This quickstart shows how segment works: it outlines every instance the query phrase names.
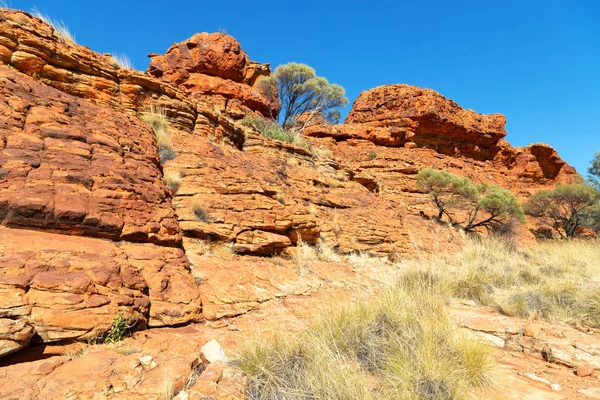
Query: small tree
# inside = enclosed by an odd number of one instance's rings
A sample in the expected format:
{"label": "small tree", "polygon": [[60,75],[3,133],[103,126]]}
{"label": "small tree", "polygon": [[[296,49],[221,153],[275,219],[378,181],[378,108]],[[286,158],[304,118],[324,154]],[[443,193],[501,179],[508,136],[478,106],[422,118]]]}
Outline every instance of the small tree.
{"label": "small tree", "polygon": [[306,64],[292,63],[278,66],[271,76],[261,78],[257,84],[262,93],[272,104],[276,104],[278,99],[282,107],[276,119],[273,110],[271,117],[276,120],[284,129],[298,134],[318,116],[322,116],[333,124],[339,120],[339,113],[335,108],[347,106],[348,102],[344,88],[336,84],[330,84],[325,78],[316,76],[315,70]]}
{"label": "small tree", "polygon": [[600,236],[600,204],[591,207],[586,210],[584,214],[584,220],[583,225],[593,230],[596,234]]}
{"label": "small tree", "polygon": [[588,173],[591,175],[589,180],[591,185],[595,187],[596,189],[600,191],[600,152],[598,152],[592,160],[588,169]]}
{"label": "small tree", "polygon": [[437,219],[441,220],[445,214],[450,222],[454,220],[450,210],[458,208],[467,201],[472,202],[476,201],[478,193],[478,187],[467,178],[454,175],[447,171],[443,171],[431,169],[420,170],[417,176],[417,182],[420,187],[432,196],[432,200],[438,211]]}
{"label": "small tree", "polygon": [[467,232],[471,232],[483,228],[496,232],[502,231],[507,224],[514,221],[524,222],[524,215],[521,205],[512,193],[496,185],[480,185],[473,183],[470,179],[454,175],[449,172],[430,169],[424,169],[417,174],[417,184],[432,196],[432,200],[438,211],[438,219],[442,220],[445,215],[451,224],[460,228]]}
{"label": "small tree", "polygon": [[541,191],[530,197],[526,205],[525,211],[527,214],[538,218],[541,223],[555,231],[562,238],[574,238],[577,234],[577,229],[581,226],[588,224],[593,215],[588,215],[588,211],[593,211],[592,208],[599,200],[599,192],[592,187],[584,184],[572,184],[568,185],[557,185],[554,189]]}

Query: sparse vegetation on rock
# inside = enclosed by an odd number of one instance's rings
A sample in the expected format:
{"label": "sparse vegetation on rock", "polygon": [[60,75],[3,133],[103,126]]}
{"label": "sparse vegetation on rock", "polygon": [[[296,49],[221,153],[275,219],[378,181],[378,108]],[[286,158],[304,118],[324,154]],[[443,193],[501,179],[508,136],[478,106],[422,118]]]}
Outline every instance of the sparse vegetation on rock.
{"label": "sparse vegetation on rock", "polygon": [[115,318],[110,329],[104,338],[104,343],[114,343],[123,340],[126,336],[129,330],[135,326],[137,322],[138,318],[134,315],[125,315],[125,312],[120,311]]}
{"label": "sparse vegetation on rock", "polygon": [[438,211],[437,219],[441,221],[445,217],[452,225],[460,228],[467,232],[476,231],[482,227],[494,232],[503,232],[512,221],[526,222],[521,205],[512,193],[496,185],[476,184],[466,177],[459,177],[449,172],[430,169],[420,170],[417,176],[417,183],[423,190],[431,195],[432,200]]}
{"label": "sparse vegetation on rock", "polygon": [[241,120],[241,124],[247,127],[253,128],[264,136],[273,139],[290,143],[294,143],[296,139],[294,134],[284,129],[274,121],[268,119],[255,114],[248,114]]}
{"label": "sparse vegetation on rock", "polygon": [[69,29],[64,22],[60,20],[56,20],[43,13],[36,7],[32,11],[32,15],[37,18],[38,18],[47,24],[53,27],[58,34],[62,38],[66,41],[75,44],[75,37],[71,33]]}
{"label": "sparse vegetation on rock", "polygon": [[200,199],[196,199],[193,204],[193,213],[196,218],[198,221],[207,223],[210,222],[210,217],[209,213],[205,210],[205,205]]}
{"label": "sparse vegetation on rock", "polygon": [[171,190],[173,194],[176,194],[180,187],[182,179],[181,174],[176,172],[170,171],[171,172],[166,172],[164,175],[164,180],[166,184]]}
{"label": "sparse vegetation on rock", "polygon": [[314,69],[307,65],[292,62],[287,64],[278,66],[270,76],[260,78],[258,85],[264,96],[271,99],[274,105],[278,99],[282,107],[278,116],[272,113],[272,118],[277,120],[283,129],[296,135],[319,117],[334,123],[338,121],[340,115],[337,108],[346,106],[348,102],[344,88],[336,84],[330,84],[326,78],[317,76]]}
{"label": "sparse vegetation on rock", "polygon": [[467,393],[487,387],[491,383],[490,374],[492,363],[487,346],[462,334],[449,319],[445,304],[449,295],[436,276],[413,271],[406,274],[395,287],[367,302],[332,310],[298,334],[281,333],[269,341],[259,340],[248,343],[239,354],[237,362],[248,377],[246,396],[250,399],[294,399],[303,398],[350,399],[396,398],[409,399],[453,399],[468,398]]}
{"label": "sparse vegetation on rock", "polygon": [[111,63],[115,68],[120,69],[135,69],[133,64],[128,57],[124,54],[113,54],[110,59]]}
{"label": "sparse vegetation on rock", "polygon": [[553,190],[544,190],[535,194],[528,199],[525,210],[526,213],[536,218],[546,227],[550,229],[561,238],[573,238],[579,235],[579,227],[588,226],[594,227],[598,223],[597,219],[597,207],[595,207],[600,199],[600,193],[592,187],[584,184],[572,184],[570,185],[557,185]]}
{"label": "sparse vegetation on rock", "polygon": [[161,163],[163,164],[175,158],[176,154],[171,141],[169,132],[170,128],[165,108],[151,106],[149,109],[141,114],[141,119],[152,127],[155,134]]}

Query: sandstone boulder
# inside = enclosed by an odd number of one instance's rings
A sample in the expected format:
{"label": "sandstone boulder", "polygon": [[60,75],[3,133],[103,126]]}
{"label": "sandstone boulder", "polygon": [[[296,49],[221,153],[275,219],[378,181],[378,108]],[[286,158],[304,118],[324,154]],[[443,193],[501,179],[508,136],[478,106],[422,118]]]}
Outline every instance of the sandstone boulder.
{"label": "sandstone boulder", "polygon": [[236,99],[251,110],[258,111],[267,116],[271,114],[272,105],[265,99],[257,88],[253,87],[259,77],[269,75],[270,71],[269,65],[252,62],[236,40],[231,36],[220,33],[199,33],[184,41],[171,46],[164,55],[150,54],[151,59],[148,74],[165,80],[181,87],[194,98],[198,98],[210,102],[210,97],[215,95],[230,99]]}

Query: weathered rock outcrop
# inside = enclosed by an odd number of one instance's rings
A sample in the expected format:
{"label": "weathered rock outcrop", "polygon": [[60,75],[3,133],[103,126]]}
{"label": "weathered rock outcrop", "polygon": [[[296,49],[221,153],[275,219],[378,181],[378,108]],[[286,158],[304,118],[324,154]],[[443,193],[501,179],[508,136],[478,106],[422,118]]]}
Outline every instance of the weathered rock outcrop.
{"label": "weathered rock outcrop", "polygon": [[346,119],[346,124],[362,124],[370,126],[388,128],[389,135],[397,140],[393,145],[400,146],[404,145],[431,148],[442,154],[486,157],[494,148],[498,141],[506,135],[504,127],[506,120],[501,114],[483,115],[462,108],[454,101],[447,99],[431,89],[424,89],[407,85],[388,85],[362,92],[353,105]]}
{"label": "weathered rock outcrop", "polygon": [[[196,239],[229,243],[237,253],[259,255],[290,254],[300,240],[313,244],[322,241],[342,253],[365,252],[393,257],[411,252],[413,248],[452,242],[457,233],[418,216],[430,207],[428,197],[415,186],[415,173],[429,167],[449,170],[477,181],[501,184],[523,199],[537,190],[580,178],[547,144],[514,149],[506,142],[503,115],[484,116],[462,108],[432,90],[394,84],[367,91],[357,99],[345,124],[312,126],[305,133],[313,145],[304,147],[266,138],[239,123],[246,113],[257,112],[268,116],[275,105],[269,103],[255,86],[259,77],[269,74],[269,66],[252,62],[234,38],[221,34],[199,34],[170,48],[165,55],[152,54],[148,73],[119,68],[109,57],[62,39],[53,28],[21,11],[3,11],[0,20],[0,230],[2,254],[0,258],[0,355],[13,352],[31,342],[93,338],[107,330],[118,311],[140,314],[140,325],[163,326],[238,315],[276,297],[299,294],[299,290],[284,290],[281,282],[271,281],[265,291],[255,283],[267,280],[260,261],[211,263],[203,267]],[[176,157],[161,166],[153,131],[137,117],[151,106],[165,109]],[[162,180],[164,171],[181,179],[177,193],[170,191]],[[192,274],[189,259],[196,261]]]}
{"label": "weathered rock outcrop", "polygon": [[109,58],[61,39],[52,28],[24,12],[2,10],[0,17],[0,259],[0,355],[15,351],[29,343],[94,338],[106,332],[119,312],[136,316],[138,326],[163,326],[202,320],[200,293],[189,269],[189,262],[183,250],[179,224],[171,202],[171,192],[163,181],[154,132],[135,115],[151,101],[166,103],[174,125],[193,130],[196,113],[184,93],[168,84],[137,72],[120,70],[109,62]]}
{"label": "weathered rock outcrop", "polygon": [[312,138],[313,142],[331,150],[334,158],[358,182],[384,198],[396,203],[403,202],[408,205],[409,211],[418,212],[429,209],[427,196],[419,193],[414,176],[423,168],[444,169],[470,178],[478,182],[494,183],[509,189],[521,199],[525,199],[537,190],[552,187],[557,183],[571,183],[581,179],[574,169],[559,157],[555,150],[544,144],[536,144],[520,148],[514,148],[502,138],[506,135],[504,115],[482,115],[466,110],[432,90],[405,85],[387,85],[363,92],[355,102],[344,124],[310,126],[305,133]]}
{"label": "weathered rock outcrop", "polygon": [[233,37],[220,33],[198,33],[189,39],[171,46],[164,55],[150,54],[151,60],[148,72],[152,76],[163,79],[181,87],[194,99],[200,99],[206,101],[213,102],[220,97],[229,100],[240,101],[243,106],[269,117],[274,106],[269,102],[254,85],[259,77],[269,75],[270,69],[268,64],[261,64],[251,61],[239,44]]}
{"label": "weathered rock outcrop", "polygon": [[0,71],[0,123],[4,127],[0,132],[0,175],[0,224],[11,227],[40,229],[74,235],[81,235],[142,242],[153,242],[171,246],[181,245],[181,237],[167,187],[163,182],[154,135],[151,129],[137,118],[66,94],[26,76],[2,67]]}

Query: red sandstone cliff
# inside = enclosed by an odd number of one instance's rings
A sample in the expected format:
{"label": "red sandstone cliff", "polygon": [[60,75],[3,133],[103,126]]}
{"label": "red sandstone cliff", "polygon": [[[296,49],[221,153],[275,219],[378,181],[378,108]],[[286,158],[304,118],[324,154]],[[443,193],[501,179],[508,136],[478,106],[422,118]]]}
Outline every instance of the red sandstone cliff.
{"label": "red sandstone cliff", "polygon": [[[314,151],[266,138],[238,123],[247,112],[268,113],[270,106],[254,86],[257,78],[269,73],[269,66],[252,62],[234,39],[222,34],[199,34],[170,48],[165,55],[152,54],[148,73],[119,69],[107,57],[61,39],[51,27],[21,11],[3,11],[0,20],[0,295],[0,356],[17,350],[34,340],[46,342],[92,338],[106,331],[119,310],[140,312],[142,324],[153,326],[172,325],[239,314],[281,294],[281,284],[261,276],[261,264],[238,262],[222,265],[194,261],[202,251],[197,239],[231,243],[239,254],[271,255],[289,249],[301,239],[312,244],[322,240],[341,252],[363,251],[396,256],[412,251],[416,244],[426,247],[437,241],[451,242],[454,232],[417,216],[430,208],[428,196],[416,190],[415,175],[420,169],[433,167],[506,187],[522,199],[537,190],[581,179],[549,146],[540,144],[515,149],[505,142],[505,118],[500,115],[482,115],[462,108],[432,90],[391,84],[361,93],[344,124],[315,126],[306,130]],[[166,108],[176,158],[160,166],[154,134],[138,116],[151,105]],[[181,176],[181,187],[174,195],[161,179],[164,171]],[[199,203],[208,216],[200,222],[193,211]]]}

